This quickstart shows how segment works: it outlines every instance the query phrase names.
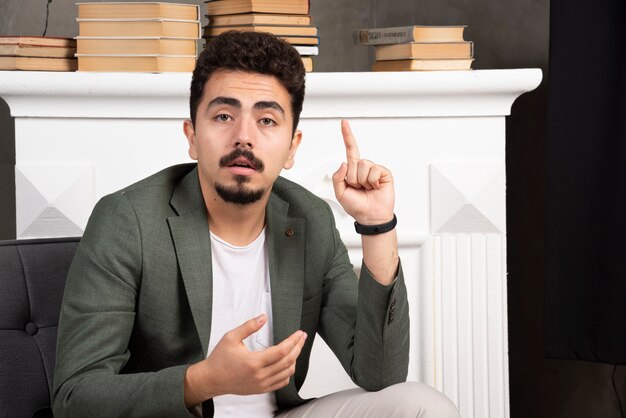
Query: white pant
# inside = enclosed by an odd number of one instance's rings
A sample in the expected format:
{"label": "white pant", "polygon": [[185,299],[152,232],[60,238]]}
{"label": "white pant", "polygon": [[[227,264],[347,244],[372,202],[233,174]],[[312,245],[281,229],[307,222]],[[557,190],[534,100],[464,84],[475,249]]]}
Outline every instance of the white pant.
{"label": "white pant", "polygon": [[369,392],[359,388],[337,392],[314,400],[279,414],[275,418],[410,418],[460,418],[459,412],[453,403],[440,392],[422,383],[407,382],[394,385],[376,392]]}

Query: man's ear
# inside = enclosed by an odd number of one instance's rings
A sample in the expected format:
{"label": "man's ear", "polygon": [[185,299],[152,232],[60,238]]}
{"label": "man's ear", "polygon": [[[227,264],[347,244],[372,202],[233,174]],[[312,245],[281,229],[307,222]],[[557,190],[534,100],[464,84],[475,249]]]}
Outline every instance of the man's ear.
{"label": "man's ear", "polygon": [[183,127],[184,133],[188,140],[189,146],[188,155],[194,160],[198,159],[196,147],[196,139],[195,130],[192,121],[189,119],[185,119]]}
{"label": "man's ear", "polygon": [[294,160],[296,152],[301,142],[302,138],[302,131],[296,130],[292,139],[290,148],[288,156],[286,161],[284,165],[284,169],[290,169],[294,164]]}

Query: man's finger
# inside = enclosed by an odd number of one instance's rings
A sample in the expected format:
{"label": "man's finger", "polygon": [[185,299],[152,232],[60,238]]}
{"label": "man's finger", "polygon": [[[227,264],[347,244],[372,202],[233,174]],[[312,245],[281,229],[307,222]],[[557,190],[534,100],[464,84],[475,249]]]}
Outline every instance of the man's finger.
{"label": "man's finger", "polygon": [[241,325],[233,329],[225,334],[224,337],[232,340],[238,342],[242,341],[249,336],[261,329],[266,322],[267,318],[265,314],[262,314],[245,322]]}
{"label": "man's finger", "polygon": [[[280,359],[274,363],[267,366],[265,370],[269,379],[270,378],[277,380],[281,379],[273,376],[278,375],[285,377],[285,370],[292,368],[300,354],[303,347],[305,343],[307,336],[304,332],[301,338],[294,346],[288,354]],[[287,378],[290,374],[286,374]]]}
{"label": "man's finger", "polygon": [[287,356],[303,337],[304,331],[297,331],[277,345],[270,347],[265,350],[257,353],[261,356],[260,361],[263,367],[270,365],[279,361],[286,356]]}
{"label": "man's finger", "polygon": [[379,189],[380,187],[380,180],[383,174],[383,170],[380,166],[374,165],[370,170],[367,179],[368,183],[375,189]]}
{"label": "man's finger", "polygon": [[360,160],[360,155],[358,147],[356,140],[353,135],[348,120],[341,120],[341,129],[345,147],[346,149],[346,157],[348,162],[352,161],[350,160],[356,161]]}
{"label": "man's finger", "polygon": [[371,174],[371,172],[375,166],[371,161],[365,160],[360,160],[358,165],[357,176],[357,181],[359,185],[367,190],[371,190],[374,187],[368,180]]}

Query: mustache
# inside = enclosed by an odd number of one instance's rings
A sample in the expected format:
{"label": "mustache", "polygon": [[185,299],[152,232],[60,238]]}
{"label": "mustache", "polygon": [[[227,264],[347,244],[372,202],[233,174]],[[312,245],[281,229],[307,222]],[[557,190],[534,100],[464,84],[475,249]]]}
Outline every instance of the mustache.
{"label": "mustache", "polygon": [[250,162],[257,171],[262,172],[264,169],[264,163],[260,159],[256,158],[252,152],[248,150],[244,150],[237,148],[227,155],[220,158],[219,163],[220,167],[227,167],[232,165],[233,161],[238,158],[243,157],[250,161]]}

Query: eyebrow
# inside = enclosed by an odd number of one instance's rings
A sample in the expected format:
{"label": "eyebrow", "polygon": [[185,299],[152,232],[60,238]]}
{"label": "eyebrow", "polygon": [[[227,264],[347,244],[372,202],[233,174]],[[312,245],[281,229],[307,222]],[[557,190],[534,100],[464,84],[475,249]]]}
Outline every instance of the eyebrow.
{"label": "eyebrow", "polygon": [[231,107],[241,108],[241,103],[238,99],[228,97],[218,96],[209,102],[207,106],[207,109],[211,108],[212,106],[225,104],[226,105],[233,106]]}
{"label": "eyebrow", "polygon": [[283,118],[285,117],[285,112],[284,110],[277,102],[273,101],[262,101],[255,103],[254,108],[255,109],[274,109],[280,112]]}

